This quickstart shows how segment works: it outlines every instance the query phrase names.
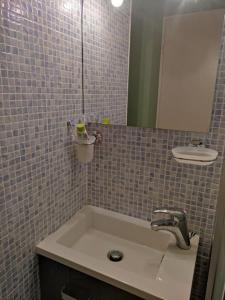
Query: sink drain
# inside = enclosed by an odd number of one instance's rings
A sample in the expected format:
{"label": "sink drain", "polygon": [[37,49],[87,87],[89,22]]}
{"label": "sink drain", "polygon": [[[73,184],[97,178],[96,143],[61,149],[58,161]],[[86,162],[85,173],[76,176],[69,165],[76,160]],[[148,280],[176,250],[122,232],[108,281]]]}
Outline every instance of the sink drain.
{"label": "sink drain", "polygon": [[117,250],[110,250],[107,255],[108,259],[114,262],[118,262],[122,260],[123,258],[123,253],[121,251]]}

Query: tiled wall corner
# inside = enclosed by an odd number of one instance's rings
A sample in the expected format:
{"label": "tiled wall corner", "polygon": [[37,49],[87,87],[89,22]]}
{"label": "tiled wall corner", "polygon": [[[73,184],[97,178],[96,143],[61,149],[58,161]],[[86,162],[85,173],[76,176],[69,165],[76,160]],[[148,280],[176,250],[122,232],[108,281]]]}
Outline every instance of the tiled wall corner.
{"label": "tiled wall corner", "polygon": [[[79,164],[76,159],[73,145],[65,124],[68,118],[80,118],[82,112],[81,91],[81,47],[80,0],[69,1],[65,0],[37,0],[27,1],[1,0],[0,5],[0,153],[0,187],[1,191],[0,200],[0,297],[5,300],[28,299],[39,299],[38,266],[34,251],[35,244],[67,220],[75,211],[81,207],[87,193],[87,167]],[[121,10],[113,9],[109,0],[86,0],[84,4],[84,19],[85,105],[87,115],[96,114],[104,100],[104,107],[101,107],[102,115],[108,115],[110,108],[110,118],[116,123],[125,123],[126,113],[129,27],[130,1],[126,0]],[[123,103],[123,111],[118,103]]]}
{"label": "tiled wall corner", "polygon": [[0,148],[1,153],[0,160],[0,276],[0,298],[6,300],[27,299],[39,299],[38,263],[34,253],[34,245],[63,223],[81,207],[82,201],[86,196],[86,175],[87,168],[80,165],[76,160],[73,146],[66,127],[66,121],[72,114],[81,114],[81,97],[80,70],[81,66],[79,6],[71,7],[66,6],[64,1],[15,1],[1,0],[0,5]]}
{"label": "tiled wall corner", "polygon": [[[210,131],[208,134],[199,134],[167,130],[133,128],[118,126],[99,127],[104,139],[103,144],[96,147],[94,160],[88,167],[88,203],[137,217],[149,220],[153,209],[157,207],[178,207],[187,209],[190,229],[200,234],[200,244],[196,268],[195,279],[192,295],[192,299],[204,299],[213,229],[221,173],[221,169],[224,156],[225,126],[225,75],[224,71],[225,65],[225,32],[223,38],[220,61],[216,85],[214,106]],[[219,158],[213,165],[206,167],[179,164],[172,159],[171,149],[176,146],[187,145],[194,137],[201,138],[205,145],[219,151]],[[97,125],[91,125],[90,128],[94,129]]]}

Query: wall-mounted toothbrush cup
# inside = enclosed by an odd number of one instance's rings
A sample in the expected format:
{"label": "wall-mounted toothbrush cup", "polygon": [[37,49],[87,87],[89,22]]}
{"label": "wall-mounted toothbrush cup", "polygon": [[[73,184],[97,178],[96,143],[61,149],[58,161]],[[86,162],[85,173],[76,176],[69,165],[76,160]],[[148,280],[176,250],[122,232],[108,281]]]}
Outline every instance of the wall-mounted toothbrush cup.
{"label": "wall-mounted toothbrush cup", "polygon": [[76,149],[77,155],[77,159],[82,163],[88,163],[92,161],[94,156],[94,145],[96,141],[96,137],[94,136],[89,136],[88,139],[85,140],[75,139]]}
{"label": "wall-mounted toothbrush cup", "polygon": [[80,122],[76,124],[75,123],[74,121],[70,120],[67,122],[67,126],[71,133],[72,139],[75,144],[77,157],[78,161],[82,163],[88,163],[92,161],[94,156],[94,145],[97,144],[101,144],[102,142],[102,136],[101,132],[97,131],[93,132],[92,136],[88,134],[85,123]]}

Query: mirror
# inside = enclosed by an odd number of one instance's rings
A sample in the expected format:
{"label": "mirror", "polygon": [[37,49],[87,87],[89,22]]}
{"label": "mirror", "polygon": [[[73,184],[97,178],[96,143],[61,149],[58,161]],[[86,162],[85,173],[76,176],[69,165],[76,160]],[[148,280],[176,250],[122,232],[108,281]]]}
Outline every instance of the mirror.
{"label": "mirror", "polygon": [[208,132],[210,124],[215,84],[221,38],[224,13],[224,9],[216,9],[225,5],[214,1],[195,1],[187,0],[183,1],[173,0],[133,0],[132,8],[131,23],[130,61],[129,78],[128,117],[127,121],[128,125],[133,126],[204,132]]}
{"label": "mirror", "polygon": [[[101,49],[88,47],[88,57],[95,57],[93,67],[89,60],[85,69],[87,80],[85,86],[86,93],[85,102],[85,112],[89,121],[110,124],[201,132],[208,132],[210,125],[215,85],[225,8],[225,0],[125,0],[122,6],[117,8],[112,8],[111,19],[106,24],[114,23],[112,30],[106,27],[106,33],[110,34],[109,44],[105,44]],[[90,26],[84,38],[88,39],[89,34],[94,36]],[[97,95],[90,99],[88,94]],[[91,92],[92,87],[96,92]],[[96,46],[98,36],[96,34]]]}

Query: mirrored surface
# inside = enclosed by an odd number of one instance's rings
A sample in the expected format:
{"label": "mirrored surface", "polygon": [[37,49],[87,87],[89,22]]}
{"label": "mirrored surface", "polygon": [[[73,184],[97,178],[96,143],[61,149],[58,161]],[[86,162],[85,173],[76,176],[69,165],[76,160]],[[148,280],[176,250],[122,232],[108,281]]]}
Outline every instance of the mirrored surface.
{"label": "mirrored surface", "polygon": [[222,32],[225,10],[225,0],[125,0],[120,7],[113,7],[111,1],[107,0],[90,10],[85,8],[88,4],[84,2],[84,42],[85,114],[87,121],[108,124],[141,127],[170,129],[200,132],[208,132],[210,125]]}
{"label": "mirrored surface", "polygon": [[146,0],[133,0],[131,19],[130,55],[129,77],[128,110],[127,125],[132,126],[172,129],[203,132],[207,132],[210,125],[214,91],[219,54],[225,5],[224,1],[208,1]]}

